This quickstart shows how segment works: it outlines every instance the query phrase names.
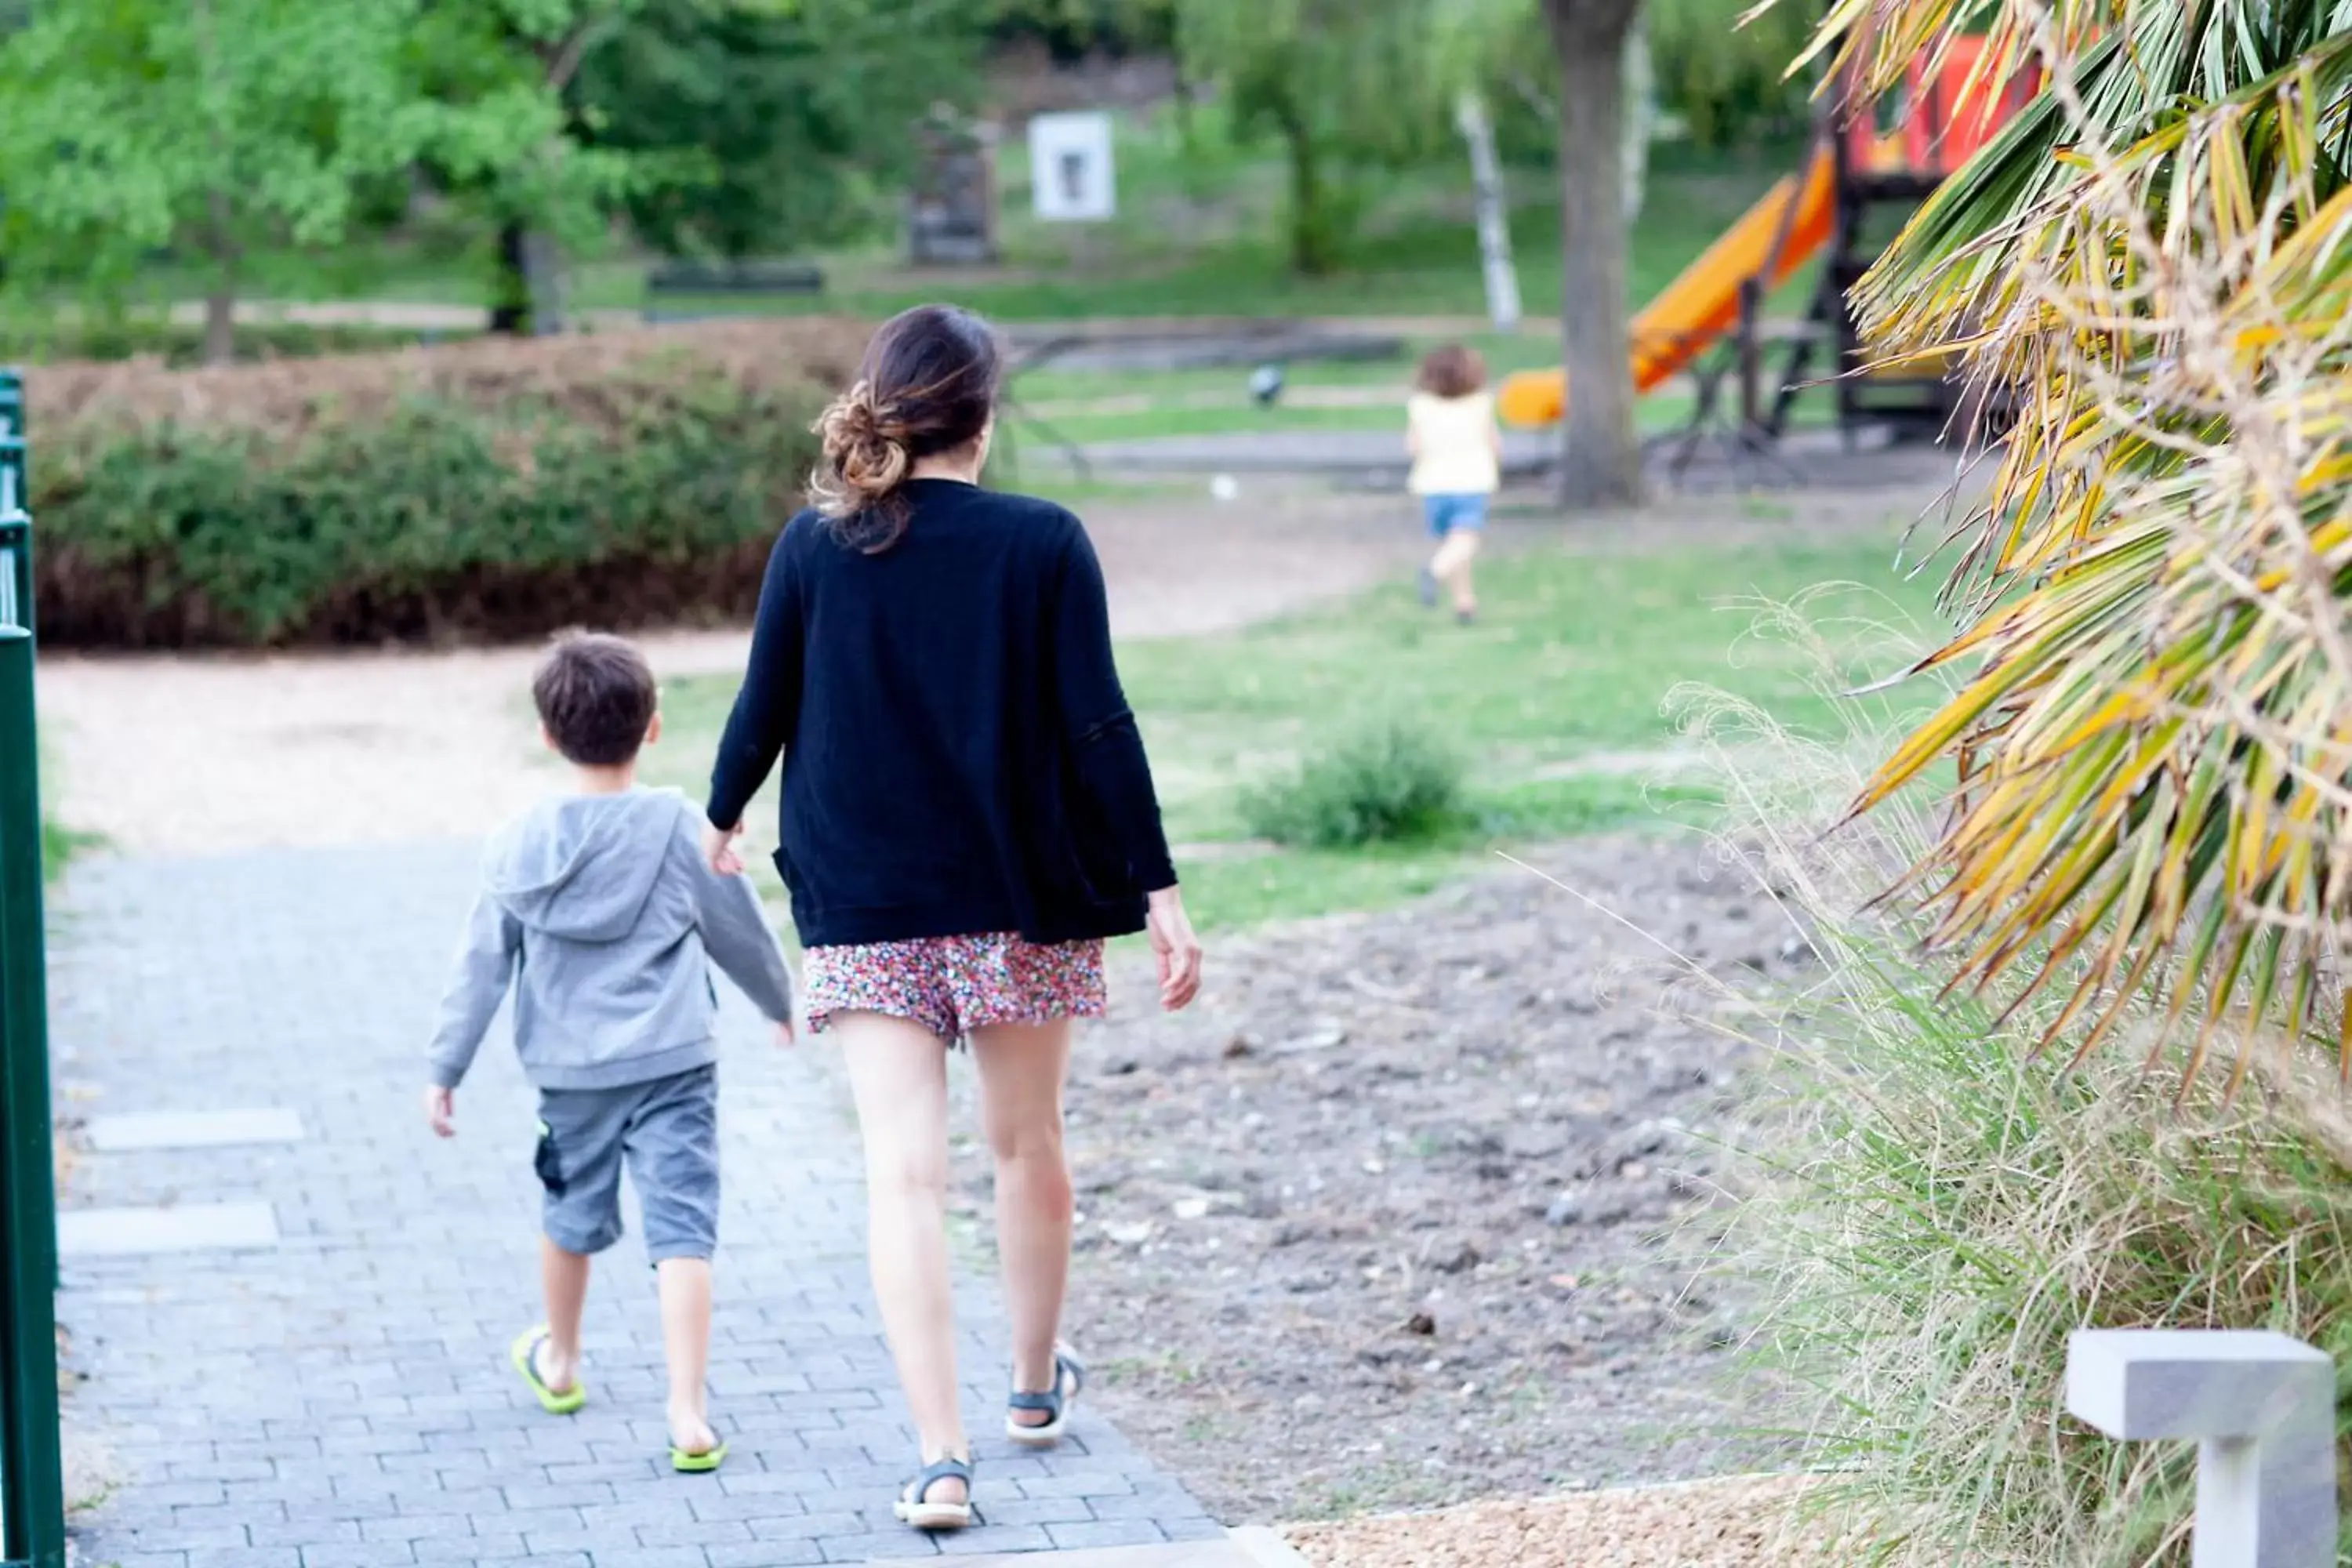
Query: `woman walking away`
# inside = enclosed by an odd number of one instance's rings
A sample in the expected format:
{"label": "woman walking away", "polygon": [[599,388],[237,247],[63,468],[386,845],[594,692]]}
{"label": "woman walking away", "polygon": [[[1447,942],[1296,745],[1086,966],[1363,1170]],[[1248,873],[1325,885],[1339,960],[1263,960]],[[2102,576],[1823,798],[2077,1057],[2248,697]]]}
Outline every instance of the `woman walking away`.
{"label": "woman walking away", "polygon": [[1449,344],[1425,357],[1408,404],[1407,450],[1412,459],[1408,488],[1423,500],[1427,523],[1438,547],[1420,576],[1423,603],[1434,607],[1441,583],[1450,591],[1457,618],[1465,626],[1475,619],[1477,605],[1471,574],[1491,494],[1499,487],[1501,439],[1481,357],[1466,346]]}
{"label": "woman walking away", "polygon": [[1001,353],[985,323],[952,307],[908,310],[878,330],[854,387],[824,413],[815,509],[792,520],[774,549],[762,587],[750,665],[713,769],[706,847],[714,868],[734,868],[742,811],[782,754],[782,869],[805,952],[809,1027],[838,1037],[851,1077],[866,1153],[872,1282],[919,1440],[919,1467],[896,1502],[898,1517],[922,1530],[956,1529],[971,1521],[971,1460],[959,1413],[946,1238],[946,1050],[968,1039],[980,1069],[983,1126],[995,1160],[999,1242],[1013,1340],[1005,1429],[1013,1441],[1049,1446],[1063,1434],[1083,1371],[1056,1338],[1070,1255],[1073,1198],[1064,1152],[1062,1103],[1073,1020],[1104,1009],[1103,939],[1143,930],[1158,957],[1160,1005],[1181,1009],[1198,991],[1202,953],[1183,910],[1140,738],[1114,669],[1101,569],[1082,526],[1059,506],[978,488],[992,430]]}

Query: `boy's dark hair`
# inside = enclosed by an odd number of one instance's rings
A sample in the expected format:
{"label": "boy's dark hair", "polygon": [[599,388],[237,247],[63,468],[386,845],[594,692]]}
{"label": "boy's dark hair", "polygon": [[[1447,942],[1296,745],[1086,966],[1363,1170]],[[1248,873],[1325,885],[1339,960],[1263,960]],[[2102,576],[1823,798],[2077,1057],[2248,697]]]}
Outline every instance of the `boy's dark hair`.
{"label": "boy's dark hair", "polygon": [[1486,374],[1483,358],[1474,350],[1465,345],[1454,344],[1434,349],[1423,359],[1415,383],[1419,389],[1440,398],[1464,397],[1478,391],[1486,384]]}
{"label": "boy's dark hair", "polygon": [[604,634],[572,632],[560,636],[541,663],[533,679],[532,694],[539,716],[560,754],[577,766],[613,766],[631,761],[640,750],[657,708],[657,688],[651,668],[640,651],[625,638]]}

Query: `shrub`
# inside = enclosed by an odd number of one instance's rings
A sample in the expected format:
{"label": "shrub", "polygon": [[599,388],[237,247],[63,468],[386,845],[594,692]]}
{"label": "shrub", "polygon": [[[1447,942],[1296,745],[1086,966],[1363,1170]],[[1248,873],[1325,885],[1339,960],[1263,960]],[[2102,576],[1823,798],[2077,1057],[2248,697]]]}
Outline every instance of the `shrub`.
{"label": "shrub", "polygon": [[[203,326],[149,317],[133,316],[33,328],[0,321],[0,362],[33,364],[74,361],[119,361],[147,357],[173,367],[191,367],[202,361]],[[473,336],[472,332],[426,332],[414,328],[353,323],[311,323],[286,321],[238,323],[235,336],[236,357],[242,362],[373,352]]]}
{"label": "shrub", "polygon": [[824,388],[844,378],[859,335],[836,323],[728,323],[533,342],[482,342],[400,353],[171,373],[136,365],[71,365],[36,371],[29,380],[38,609],[45,638],[56,643],[139,647],[525,637],[583,619],[607,626],[747,613],[756,599],[761,561],[814,457],[808,426]]}
{"label": "shrub", "polygon": [[1308,758],[1290,778],[1245,793],[1242,803],[1246,825],[1253,834],[1282,844],[1317,848],[1339,848],[1432,838],[1464,822],[1463,768],[1458,757],[1423,733],[1396,723],[1362,733]]}

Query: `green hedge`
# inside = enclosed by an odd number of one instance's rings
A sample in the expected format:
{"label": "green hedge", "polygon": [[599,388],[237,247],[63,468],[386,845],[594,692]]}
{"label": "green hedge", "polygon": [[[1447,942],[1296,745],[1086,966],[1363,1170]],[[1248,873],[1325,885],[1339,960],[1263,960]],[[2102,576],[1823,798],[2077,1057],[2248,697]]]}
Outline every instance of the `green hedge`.
{"label": "green hedge", "polygon": [[744,616],[753,607],[768,542],[793,509],[815,452],[808,426],[849,342],[837,329],[816,354],[706,332],[631,334],[621,343],[474,345],[363,360],[216,372],[59,389],[59,417],[49,417],[38,372],[30,384],[38,611],[45,642],[86,647],[228,646],[516,638],[583,622],[608,627]]}
{"label": "green hedge", "polygon": [[[0,363],[37,364],[76,360],[117,361],[150,355],[174,368],[193,367],[202,362],[203,326],[140,316],[37,328],[0,323]],[[356,324],[314,324],[294,321],[239,322],[235,334],[235,357],[244,362],[364,353],[471,337],[474,331],[428,333],[413,328]]]}

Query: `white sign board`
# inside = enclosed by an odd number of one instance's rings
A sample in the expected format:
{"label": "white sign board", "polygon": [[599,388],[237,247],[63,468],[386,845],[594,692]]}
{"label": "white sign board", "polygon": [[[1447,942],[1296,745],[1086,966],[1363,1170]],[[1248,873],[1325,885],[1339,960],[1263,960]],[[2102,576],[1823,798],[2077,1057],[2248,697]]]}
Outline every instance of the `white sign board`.
{"label": "white sign board", "polygon": [[1101,222],[1115,216],[1111,121],[1107,112],[1085,111],[1037,115],[1029,123],[1029,142],[1035,214],[1041,220],[1059,222]]}

